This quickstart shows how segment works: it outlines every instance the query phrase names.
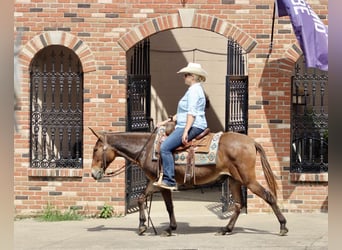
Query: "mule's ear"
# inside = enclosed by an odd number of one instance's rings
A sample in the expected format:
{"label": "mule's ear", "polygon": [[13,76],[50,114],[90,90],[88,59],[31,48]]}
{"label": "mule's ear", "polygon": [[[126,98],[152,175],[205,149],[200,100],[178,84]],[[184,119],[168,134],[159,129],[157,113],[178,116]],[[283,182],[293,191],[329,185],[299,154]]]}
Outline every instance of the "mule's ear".
{"label": "mule's ear", "polygon": [[100,133],[95,132],[92,128],[88,127],[95,136],[99,139],[103,141],[104,136]]}

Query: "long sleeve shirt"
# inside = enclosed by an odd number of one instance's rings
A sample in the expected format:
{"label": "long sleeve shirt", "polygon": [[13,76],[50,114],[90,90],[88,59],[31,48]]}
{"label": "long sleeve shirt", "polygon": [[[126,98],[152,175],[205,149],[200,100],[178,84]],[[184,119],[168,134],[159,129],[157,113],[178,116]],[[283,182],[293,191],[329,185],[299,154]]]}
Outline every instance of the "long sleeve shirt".
{"label": "long sleeve shirt", "polygon": [[188,89],[184,96],[180,100],[178,104],[177,111],[177,122],[176,127],[182,127],[182,128],[186,126],[187,115],[189,114],[195,117],[195,119],[192,126],[198,128],[203,129],[207,128],[207,123],[205,115],[205,109],[206,101],[204,92],[202,87],[200,83],[193,83]]}

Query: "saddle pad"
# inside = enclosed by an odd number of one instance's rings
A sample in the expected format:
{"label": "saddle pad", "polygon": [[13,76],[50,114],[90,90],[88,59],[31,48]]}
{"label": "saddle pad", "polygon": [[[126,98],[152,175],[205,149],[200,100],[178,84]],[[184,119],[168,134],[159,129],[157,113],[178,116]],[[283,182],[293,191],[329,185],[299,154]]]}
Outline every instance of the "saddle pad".
{"label": "saddle pad", "polygon": [[[196,146],[195,149],[195,164],[198,165],[207,165],[216,164],[216,158],[219,140],[222,134],[222,132],[217,132],[219,133],[215,133],[209,147],[209,151],[207,153],[201,152],[196,152]],[[158,129],[156,137],[154,142],[153,149],[152,160],[158,160],[157,151],[159,151],[159,142],[162,137],[165,136],[165,126],[160,126]],[[188,151],[177,151],[174,155],[176,165],[185,165],[187,162]]]}

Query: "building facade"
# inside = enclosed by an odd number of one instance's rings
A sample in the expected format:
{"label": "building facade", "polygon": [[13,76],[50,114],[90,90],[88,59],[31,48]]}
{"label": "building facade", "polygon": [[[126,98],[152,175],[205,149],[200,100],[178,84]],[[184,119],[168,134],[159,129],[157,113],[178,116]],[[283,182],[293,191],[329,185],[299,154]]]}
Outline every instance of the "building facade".
{"label": "building facade", "polygon": [[[328,93],[326,73],[305,69],[302,53],[295,37],[288,17],[275,19],[272,51],[270,45],[272,28],[273,0],[260,1],[256,0],[101,0],[47,0],[43,1],[25,0],[15,0],[15,35],[21,39],[18,57],[21,67],[20,94],[16,112],[18,128],[14,137],[14,168],[15,214],[20,215],[40,213],[46,206],[52,205],[62,210],[74,208],[87,215],[96,215],[104,204],[113,206],[116,213],[123,214],[126,209],[126,173],[96,183],[90,173],[93,146],[97,140],[88,128],[99,130],[126,131],[128,119],[127,88],[128,76],[135,70],[132,62],[137,46],[148,40],[149,56],[148,64],[151,81],[150,116],[155,123],[176,112],[177,101],[185,89],[182,78],[175,73],[189,62],[198,62],[210,73],[204,87],[211,103],[207,121],[212,131],[226,130],[226,86],[228,44],[231,40],[239,47],[243,56],[243,74],[248,76],[248,134],[264,146],[279,185],[278,200],[284,212],[328,212],[327,129],[327,97]],[[248,213],[270,212],[270,207],[259,198],[248,192]],[[328,0],[309,0],[308,2],[324,23],[328,24]],[[316,135],[307,137],[307,114],[311,114],[312,129],[316,130]],[[109,167],[114,171],[127,163],[120,157]],[[257,173],[259,181],[265,185],[261,164],[257,162]]]}

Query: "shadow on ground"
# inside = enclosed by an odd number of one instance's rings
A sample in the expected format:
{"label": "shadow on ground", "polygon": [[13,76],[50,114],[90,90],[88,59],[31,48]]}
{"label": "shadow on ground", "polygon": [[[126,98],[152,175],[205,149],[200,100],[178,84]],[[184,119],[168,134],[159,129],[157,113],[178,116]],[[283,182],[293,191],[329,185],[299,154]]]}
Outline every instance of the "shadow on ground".
{"label": "shadow on ground", "polygon": [[[208,226],[190,226],[190,224],[186,222],[178,222],[177,225],[178,225],[177,230],[173,232],[173,235],[181,234],[185,235],[204,234],[210,233],[215,234],[219,231],[220,227]],[[116,227],[108,227],[104,225],[100,225],[95,227],[87,228],[87,231],[91,232],[110,231],[123,231],[136,232],[138,235],[138,228]],[[232,233],[231,233],[225,235],[232,235],[237,233],[250,234],[258,234],[262,235],[266,234],[271,235],[279,235],[268,231],[255,229],[253,228],[249,228],[235,227]],[[161,235],[162,232],[168,227],[168,223],[162,223],[160,227],[156,227],[157,235]],[[145,235],[155,235],[152,226],[146,231]]]}

